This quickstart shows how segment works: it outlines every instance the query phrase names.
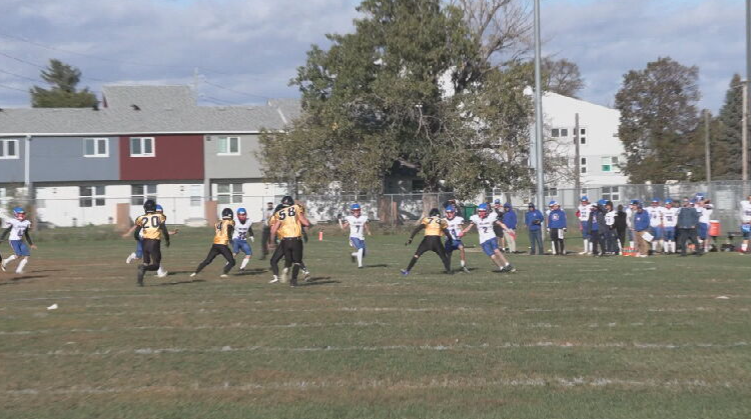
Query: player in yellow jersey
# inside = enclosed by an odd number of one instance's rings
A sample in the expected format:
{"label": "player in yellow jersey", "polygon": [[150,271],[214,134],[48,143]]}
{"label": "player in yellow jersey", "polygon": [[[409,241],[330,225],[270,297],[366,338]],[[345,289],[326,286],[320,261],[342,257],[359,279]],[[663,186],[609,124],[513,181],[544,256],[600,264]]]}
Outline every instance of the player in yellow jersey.
{"label": "player in yellow jersey", "polygon": [[[291,286],[297,286],[297,277],[303,264],[302,260],[303,256],[303,227],[309,227],[310,223],[305,216],[303,208],[295,203],[291,196],[285,196],[282,200],[282,208],[275,212],[270,222],[271,228],[271,237],[279,236],[280,241],[279,246],[281,249],[280,253],[285,259],[285,267],[282,273],[281,282],[287,282],[290,267],[292,267],[292,275],[289,281]],[[271,264],[272,270],[276,279],[278,276],[278,267],[276,266],[275,259],[277,263],[281,256],[274,255],[277,257],[272,257]]]}
{"label": "player in yellow jersey", "polygon": [[222,219],[215,224],[215,234],[212,246],[205,260],[199,264],[195,272],[189,276],[194,277],[203,269],[207,266],[220,254],[225,258],[227,262],[223,269],[223,273],[219,277],[226,278],[229,271],[234,267],[235,263],[234,257],[229,247],[234,231],[235,224],[233,211],[229,208],[222,209]]}
{"label": "player in yellow jersey", "polygon": [[450,260],[445,252],[445,248],[441,240],[441,234],[446,235],[448,243],[451,243],[452,239],[450,232],[448,230],[448,223],[440,217],[440,211],[436,208],[432,208],[428,217],[423,218],[420,223],[412,233],[409,239],[405,245],[411,244],[414,237],[418,232],[424,229],[425,235],[413,257],[410,261],[408,267],[400,272],[405,276],[408,275],[422,254],[430,250],[438,254],[444,265],[446,273],[452,273],[450,266]]}
{"label": "player in yellow jersey", "polygon": [[145,214],[138,217],[135,222],[136,226],[134,233],[134,237],[136,241],[142,240],[143,252],[143,263],[138,266],[138,277],[137,275],[138,286],[143,286],[143,278],[146,271],[158,271],[161,263],[161,240],[165,239],[165,244],[168,248],[170,244],[170,238],[169,233],[166,227],[166,217],[162,214],[156,212],[156,203],[152,200],[146,200],[143,206]]}

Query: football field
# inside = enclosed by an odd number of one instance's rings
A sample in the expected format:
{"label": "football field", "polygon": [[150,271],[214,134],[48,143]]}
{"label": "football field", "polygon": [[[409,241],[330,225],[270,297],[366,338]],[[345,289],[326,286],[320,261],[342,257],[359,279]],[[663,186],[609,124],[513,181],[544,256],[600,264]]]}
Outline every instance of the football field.
{"label": "football field", "polygon": [[[146,277],[146,287],[136,288],[136,266],[123,263],[135,245],[100,228],[39,232],[38,245],[24,275],[0,274],[0,418],[443,418],[751,418],[751,256],[712,253],[703,257],[660,256],[651,258],[511,255],[517,273],[494,273],[489,260],[476,247],[476,234],[467,237],[470,274],[445,275],[437,255],[425,254],[408,277],[400,276],[419,240],[405,248],[406,234],[369,236],[366,268],[358,269],[351,262],[345,236],[326,235],[323,242],[311,239],[304,251],[314,280],[296,288],[269,283],[268,261],[253,260],[245,273],[234,270],[229,279],[220,279],[221,257],[192,281],[188,276],[209,250],[212,229],[183,229],[163,253],[168,278]],[[0,253],[8,255],[8,243],[1,243]],[[570,239],[569,247],[581,246],[580,239]]]}

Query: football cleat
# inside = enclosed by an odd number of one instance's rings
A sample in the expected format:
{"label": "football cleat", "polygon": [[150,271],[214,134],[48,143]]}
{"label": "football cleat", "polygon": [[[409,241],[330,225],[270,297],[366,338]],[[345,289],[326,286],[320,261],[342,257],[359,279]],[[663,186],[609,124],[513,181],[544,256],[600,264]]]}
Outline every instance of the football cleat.
{"label": "football cleat", "polygon": [[403,269],[400,271],[403,276],[405,276],[409,275],[410,272],[408,270],[404,269]]}
{"label": "football cleat", "polygon": [[228,275],[226,274],[222,274],[221,273],[220,278],[228,278]]}
{"label": "football cleat", "polygon": [[135,253],[131,253],[126,259],[126,264],[130,264],[136,257]]}
{"label": "football cleat", "polygon": [[279,279],[277,275],[274,275],[273,279],[268,282],[271,283],[275,283],[279,282]]}
{"label": "football cleat", "polygon": [[191,273],[190,276],[191,278],[196,277],[197,273],[195,272],[193,273]]}
{"label": "football cleat", "polygon": [[470,273],[470,270],[466,267],[462,267],[461,270],[461,272],[466,273]]}

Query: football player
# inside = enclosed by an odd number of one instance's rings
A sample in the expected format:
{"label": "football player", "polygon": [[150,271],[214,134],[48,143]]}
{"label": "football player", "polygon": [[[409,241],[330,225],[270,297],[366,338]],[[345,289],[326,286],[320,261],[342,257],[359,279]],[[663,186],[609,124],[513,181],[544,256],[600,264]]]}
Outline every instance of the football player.
{"label": "football player", "polygon": [[254,233],[252,229],[252,223],[248,218],[246,208],[238,208],[236,214],[237,218],[235,222],[232,238],[233,254],[235,258],[241,250],[245,255],[240,267],[240,271],[244,271],[252,256],[252,250],[248,240],[249,237],[251,242],[254,242]]}
{"label": "football player", "polygon": [[[143,229],[141,232],[141,240],[136,241],[136,250],[132,253],[126,258],[126,264],[130,264],[133,260],[138,259],[142,259],[143,255]],[[162,278],[168,276],[168,271],[164,270],[161,264],[157,271],[156,276]],[[126,238],[131,236],[135,230],[136,226],[135,223],[122,237]],[[162,206],[157,204],[156,207],[156,213],[163,215],[164,211]],[[171,237],[179,232],[179,228],[169,232],[170,236]],[[166,215],[165,218],[166,223]]]}
{"label": "football player", "polygon": [[[31,222],[26,219],[26,214],[24,209],[20,207],[13,208],[14,218],[6,221],[7,228],[0,237],[0,242],[9,236],[9,243],[14,253],[4,260],[0,259],[2,262],[1,267],[4,272],[8,264],[14,260],[20,258],[15,274],[22,274],[30,256],[30,252],[29,248],[36,249],[29,234],[29,230],[31,226]],[[28,247],[24,242],[24,238],[28,244]]]}
{"label": "football player", "polygon": [[434,208],[429,211],[429,216],[422,219],[418,225],[413,231],[409,239],[404,245],[410,245],[415,235],[421,230],[425,229],[424,236],[406,269],[401,270],[402,275],[407,276],[420,257],[427,251],[433,251],[439,256],[444,265],[445,273],[452,273],[450,266],[450,260],[446,254],[444,246],[441,240],[441,234],[444,234],[449,242],[453,240],[448,230],[448,223],[440,217],[440,212],[438,208]]}
{"label": "football player", "polygon": [[676,228],[678,220],[678,214],[680,210],[680,207],[673,207],[673,203],[672,199],[666,199],[663,215],[663,230],[664,238],[663,249],[666,254],[676,253]]}
{"label": "football player", "polygon": [[[304,214],[304,210],[301,205],[296,204],[291,196],[285,196],[282,200],[282,208],[273,215],[270,223],[271,227],[271,238],[278,234],[281,239],[279,245],[282,254],[285,260],[285,266],[282,272],[281,281],[283,283],[289,282],[292,287],[297,286],[297,279],[299,272],[303,266],[303,227],[309,227],[310,223]],[[274,257],[272,257],[272,268],[276,279],[278,276],[278,268],[274,263]],[[292,270],[291,279],[289,276],[290,267]]]}
{"label": "football player", "polygon": [[136,227],[133,236],[136,241],[143,240],[143,263],[138,266],[138,274],[137,278],[138,286],[143,286],[143,278],[146,271],[158,271],[161,263],[161,240],[164,239],[166,247],[169,247],[170,243],[169,233],[165,223],[166,219],[164,215],[156,212],[157,207],[155,202],[149,199],[145,201],[143,206],[145,214],[138,217],[135,222]]}
{"label": "football player", "polygon": [[222,219],[215,224],[215,234],[211,248],[205,260],[201,262],[193,273],[189,277],[194,277],[213,261],[218,255],[222,255],[227,261],[223,268],[223,272],[219,277],[227,279],[229,271],[235,266],[235,261],[229,246],[232,236],[233,238],[235,224],[233,210],[225,207],[222,211]]}
{"label": "football player", "polygon": [[579,220],[579,228],[582,233],[583,237],[583,251],[579,253],[581,255],[592,254],[592,243],[590,240],[589,233],[585,227],[589,221],[589,216],[591,208],[591,205],[587,196],[582,196],[580,201],[581,203],[577,210],[577,216]]}
{"label": "football player", "polygon": [[456,215],[456,209],[452,204],[445,208],[446,217],[446,221],[448,225],[448,229],[451,236],[452,240],[445,243],[446,253],[450,261],[453,251],[458,249],[460,252],[460,257],[461,271],[466,273],[470,272],[466,266],[466,261],[465,248],[461,239],[460,236],[464,226],[464,218]]}
{"label": "football player", "polygon": [[351,215],[345,217],[343,224],[340,219],[340,228],[343,230],[349,227],[350,231],[349,237],[350,245],[356,250],[351,255],[352,262],[357,262],[359,268],[363,268],[363,259],[365,255],[366,249],[364,234],[365,232],[369,237],[371,234],[369,227],[367,216],[363,216],[361,212],[361,208],[359,204],[355,203],[350,206]]}
{"label": "football player", "polygon": [[515,268],[509,263],[500,251],[495,235],[494,226],[497,226],[505,230],[506,226],[502,222],[498,220],[495,212],[489,211],[487,203],[481,203],[477,209],[478,213],[470,217],[470,224],[459,233],[460,238],[469,231],[474,225],[477,229],[479,234],[479,241],[482,248],[485,253],[498,267],[498,272],[514,272]]}
{"label": "football player", "polygon": [[660,206],[660,199],[654,198],[651,202],[651,206],[643,209],[650,215],[650,232],[653,237],[651,253],[655,253],[660,245],[663,241],[663,219],[664,207]]}
{"label": "football player", "polygon": [[745,253],[749,251],[749,247],[748,246],[751,235],[751,195],[749,195],[746,201],[740,201],[741,213],[741,218],[742,222],[741,227],[742,235],[743,239],[741,247],[741,252]]}

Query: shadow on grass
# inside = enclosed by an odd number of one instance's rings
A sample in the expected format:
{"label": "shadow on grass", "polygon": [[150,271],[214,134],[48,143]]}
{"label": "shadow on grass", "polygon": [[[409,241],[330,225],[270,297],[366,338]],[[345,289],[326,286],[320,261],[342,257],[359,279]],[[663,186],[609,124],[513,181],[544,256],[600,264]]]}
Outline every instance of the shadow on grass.
{"label": "shadow on grass", "polygon": [[374,264],[372,265],[365,265],[364,268],[386,268],[390,266],[391,265],[385,264]]}
{"label": "shadow on grass", "polygon": [[241,271],[236,272],[233,276],[253,276],[267,273],[270,270],[266,269],[256,268],[254,269],[248,269]]}
{"label": "shadow on grass", "polygon": [[150,285],[151,286],[171,286],[188,284],[206,282],[206,280],[200,279],[192,279],[194,280],[175,281],[171,282],[161,283]]}
{"label": "shadow on grass", "polygon": [[298,282],[298,286],[312,286],[330,284],[341,283],[341,281],[336,280],[332,280],[331,277],[313,277],[306,281]]}
{"label": "shadow on grass", "polygon": [[0,286],[9,285],[14,285],[20,283],[20,282],[33,279],[46,278],[49,276],[45,275],[24,275],[26,276],[22,276],[11,278],[6,282],[4,282],[0,283]]}

